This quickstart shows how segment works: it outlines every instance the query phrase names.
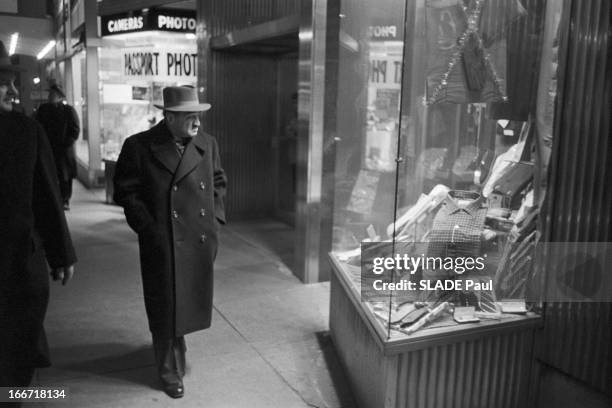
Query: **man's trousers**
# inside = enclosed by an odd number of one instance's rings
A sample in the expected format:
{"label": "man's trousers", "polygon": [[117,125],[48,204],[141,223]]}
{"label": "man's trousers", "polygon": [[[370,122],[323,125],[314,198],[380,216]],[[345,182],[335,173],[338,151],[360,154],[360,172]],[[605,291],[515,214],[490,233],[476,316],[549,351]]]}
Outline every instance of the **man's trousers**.
{"label": "man's trousers", "polygon": [[160,378],[164,384],[173,384],[180,383],[185,373],[185,369],[186,363],[185,358],[186,346],[183,336],[171,338],[153,335],[153,343],[157,368]]}

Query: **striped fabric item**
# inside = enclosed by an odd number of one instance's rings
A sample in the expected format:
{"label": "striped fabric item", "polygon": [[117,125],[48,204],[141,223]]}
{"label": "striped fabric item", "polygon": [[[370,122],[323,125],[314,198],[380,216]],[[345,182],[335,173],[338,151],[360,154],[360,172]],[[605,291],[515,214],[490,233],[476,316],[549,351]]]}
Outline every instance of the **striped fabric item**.
{"label": "striped fabric item", "polygon": [[479,306],[480,311],[484,312],[493,313],[499,313],[499,308],[497,305],[496,300],[495,293],[493,289],[489,290],[482,290],[477,292],[479,302],[478,306]]}

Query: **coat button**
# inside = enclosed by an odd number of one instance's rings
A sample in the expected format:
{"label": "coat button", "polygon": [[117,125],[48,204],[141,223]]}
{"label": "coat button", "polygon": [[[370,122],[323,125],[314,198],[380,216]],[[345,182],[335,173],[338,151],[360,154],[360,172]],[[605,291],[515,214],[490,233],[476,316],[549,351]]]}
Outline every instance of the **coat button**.
{"label": "coat button", "polygon": [[207,238],[205,234],[202,234],[200,237],[200,243],[205,243]]}
{"label": "coat button", "polygon": [[202,208],[201,210],[200,208],[200,216],[204,217],[206,214],[206,210]]}
{"label": "coat button", "polygon": [[202,180],[200,183],[200,188],[201,190],[205,190],[206,186],[204,182]]}
{"label": "coat button", "polygon": [[178,189],[178,186],[177,185],[173,185],[172,189],[175,193]]}
{"label": "coat button", "polygon": [[179,216],[177,211],[172,211],[172,217],[176,219]]}

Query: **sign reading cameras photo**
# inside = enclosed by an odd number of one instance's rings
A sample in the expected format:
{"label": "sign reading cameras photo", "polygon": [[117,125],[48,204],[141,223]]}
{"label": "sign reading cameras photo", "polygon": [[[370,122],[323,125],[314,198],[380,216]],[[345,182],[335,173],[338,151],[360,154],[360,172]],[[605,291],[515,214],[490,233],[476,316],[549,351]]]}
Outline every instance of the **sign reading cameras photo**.
{"label": "sign reading cameras photo", "polygon": [[197,24],[195,11],[185,10],[163,9],[151,9],[147,11],[135,11],[123,14],[119,14],[101,17],[101,27],[102,37],[144,31],[164,31],[184,33],[195,33]]}

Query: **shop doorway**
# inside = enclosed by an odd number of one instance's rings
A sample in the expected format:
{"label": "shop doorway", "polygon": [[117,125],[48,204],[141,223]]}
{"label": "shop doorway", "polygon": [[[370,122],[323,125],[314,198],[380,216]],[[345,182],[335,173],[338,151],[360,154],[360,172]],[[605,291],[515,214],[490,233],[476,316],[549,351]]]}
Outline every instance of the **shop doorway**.
{"label": "shop doorway", "polygon": [[[205,57],[198,70],[198,84],[200,92],[213,102],[213,109],[205,116],[205,128],[217,138],[222,161],[233,187],[226,196],[226,215],[232,220],[271,219],[292,231],[295,263],[291,269],[298,278],[309,283],[328,279],[327,253],[331,245],[331,187],[335,137],[336,57],[339,45],[339,14],[337,2],[315,2],[305,0],[280,4],[257,11],[233,8],[226,2],[200,2],[199,12],[210,36],[200,43],[198,51]],[[297,117],[297,136],[295,142],[288,130],[292,117]]]}
{"label": "shop doorway", "polygon": [[212,52],[211,66],[215,72],[211,74],[219,92],[215,97],[220,116],[239,111],[240,121],[232,123],[231,128],[235,131],[219,138],[221,144],[228,142],[227,146],[221,146],[221,151],[227,154],[227,160],[223,157],[227,173],[232,176],[235,188],[228,200],[229,212],[233,219],[273,219],[294,228],[295,222],[298,175],[297,167],[298,123],[298,59],[299,55],[298,18],[293,16],[256,25],[211,38],[210,45]]}

